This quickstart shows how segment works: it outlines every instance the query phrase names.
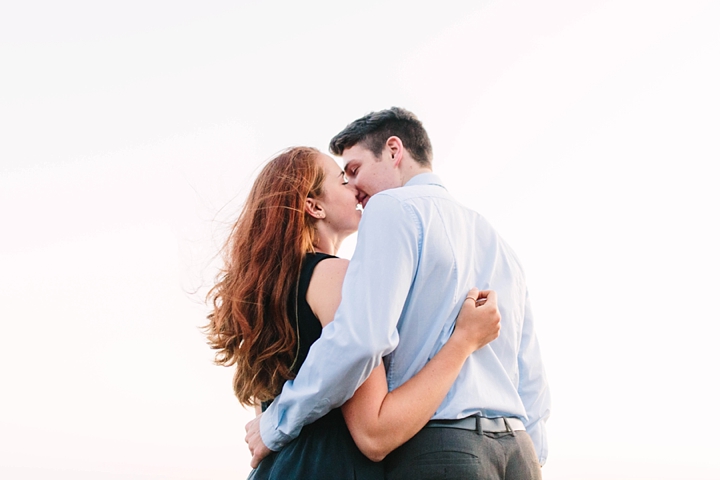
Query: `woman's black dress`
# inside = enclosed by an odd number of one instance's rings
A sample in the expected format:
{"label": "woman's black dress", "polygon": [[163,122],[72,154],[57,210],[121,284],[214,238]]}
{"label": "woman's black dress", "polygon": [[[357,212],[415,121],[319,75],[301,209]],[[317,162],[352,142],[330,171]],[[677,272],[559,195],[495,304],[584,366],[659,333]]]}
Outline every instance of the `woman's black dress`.
{"label": "woman's black dress", "polygon": [[[350,434],[343,417],[340,408],[336,408],[323,417],[303,428],[299,436],[278,452],[274,452],[261,461],[257,469],[253,470],[247,480],[286,480],[291,479],[326,480],[377,480],[383,478],[383,468],[381,463],[372,462],[359,451]],[[306,255],[301,270],[297,294],[297,303],[299,350],[295,370],[297,372],[307,356],[310,346],[320,337],[322,329],[319,319],[315,316],[306,300],[307,289],[314,269],[320,261],[334,256],[320,253]],[[295,305],[290,305],[288,311],[290,319],[295,318]]]}

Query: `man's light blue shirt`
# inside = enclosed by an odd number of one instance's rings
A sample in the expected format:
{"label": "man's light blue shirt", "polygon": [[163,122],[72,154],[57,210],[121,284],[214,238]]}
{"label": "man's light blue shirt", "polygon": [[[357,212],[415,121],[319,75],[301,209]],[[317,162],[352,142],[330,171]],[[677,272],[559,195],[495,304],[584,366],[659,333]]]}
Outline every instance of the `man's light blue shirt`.
{"label": "man's light blue shirt", "polygon": [[346,401],[384,357],[389,389],[393,390],[415,375],[436,354],[451,335],[461,305],[470,287],[496,290],[502,319],[500,337],[471,355],[433,418],[438,419],[458,419],[479,413],[486,417],[512,416],[522,419],[533,441],[540,463],[544,463],[548,451],[545,424],[550,412],[550,397],[527,293],[524,273],[514,253],[483,217],[455,201],[435,174],[424,173],[415,176],[402,187],[375,194],[367,204],[360,224],[356,249],[348,268],[342,291],[342,300],[333,322],[323,330],[321,338],[314,343],[297,377],[285,383],[282,392],[263,415],[259,426],[262,439],[270,449],[277,450],[297,436],[303,425],[310,423]]}

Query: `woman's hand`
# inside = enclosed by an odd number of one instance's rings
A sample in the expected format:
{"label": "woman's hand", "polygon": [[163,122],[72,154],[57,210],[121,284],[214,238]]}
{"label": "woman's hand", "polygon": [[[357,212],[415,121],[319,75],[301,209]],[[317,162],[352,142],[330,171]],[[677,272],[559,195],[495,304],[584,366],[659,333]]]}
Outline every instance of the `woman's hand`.
{"label": "woman's hand", "polygon": [[480,291],[476,288],[472,288],[464,301],[457,319],[454,331],[449,341],[455,342],[467,349],[468,355],[474,351],[484,346],[499,336],[501,317],[497,304],[497,296],[495,291],[490,290]]}

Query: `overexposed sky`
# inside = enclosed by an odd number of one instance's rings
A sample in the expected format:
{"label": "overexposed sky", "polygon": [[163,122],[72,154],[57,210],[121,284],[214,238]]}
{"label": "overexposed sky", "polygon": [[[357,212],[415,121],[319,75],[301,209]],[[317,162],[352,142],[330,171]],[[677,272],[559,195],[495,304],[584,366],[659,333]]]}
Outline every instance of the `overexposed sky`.
{"label": "overexposed sky", "polygon": [[[720,4],[707,0],[676,2],[601,0],[499,1],[447,1],[425,8],[411,1],[344,4],[337,2],[17,2],[0,8],[0,374],[0,477],[18,479],[237,479],[249,471],[243,428],[251,414],[241,409],[232,395],[230,370],[216,367],[199,329],[208,311],[202,299],[218,267],[217,253],[260,164],[285,147],[304,144],[326,150],[329,139],[352,120],[368,112],[396,105],[412,110],[425,122],[435,148],[435,168],[456,197],[485,215],[518,252],[526,270],[553,397],[549,460],[543,470],[545,480],[718,479],[715,367],[720,364],[717,303],[720,235],[717,163],[720,159]],[[342,253],[351,256],[351,238]]]}

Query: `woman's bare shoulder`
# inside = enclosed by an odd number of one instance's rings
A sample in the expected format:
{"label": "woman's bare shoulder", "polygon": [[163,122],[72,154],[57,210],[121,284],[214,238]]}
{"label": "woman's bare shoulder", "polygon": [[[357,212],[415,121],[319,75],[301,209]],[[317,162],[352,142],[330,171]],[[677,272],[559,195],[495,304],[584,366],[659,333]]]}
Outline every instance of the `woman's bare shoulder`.
{"label": "woman's bare shoulder", "polygon": [[319,319],[322,325],[325,326],[333,319],[335,311],[340,302],[341,298],[342,284],[348,267],[349,261],[341,258],[328,258],[318,263],[314,270],[308,287],[307,296],[308,303],[315,314]]}
{"label": "woman's bare shoulder", "polygon": [[318,263],[313,271],[312,280],[317,278],[325,280],[337,280],[337,275],[341,276],[340,281],[341,283],[348,267],[349,263],[347,259],[333,257],[322,260]]}

